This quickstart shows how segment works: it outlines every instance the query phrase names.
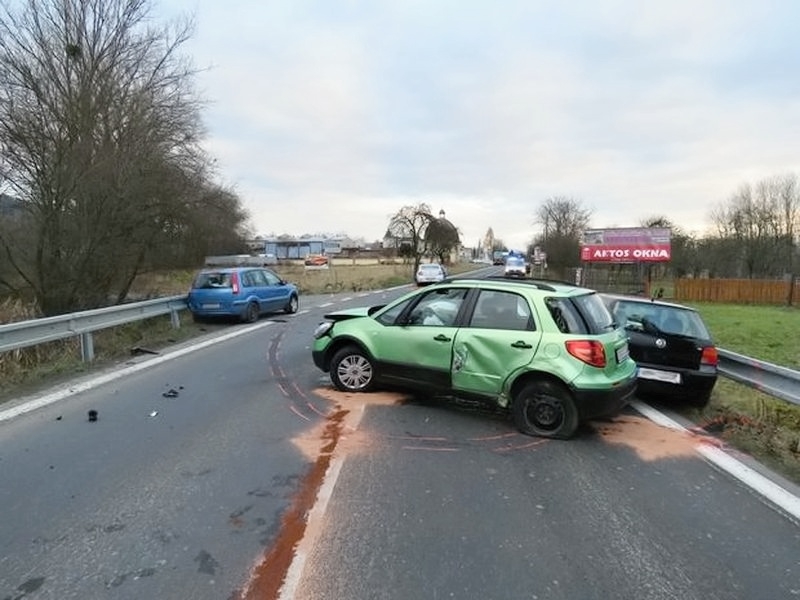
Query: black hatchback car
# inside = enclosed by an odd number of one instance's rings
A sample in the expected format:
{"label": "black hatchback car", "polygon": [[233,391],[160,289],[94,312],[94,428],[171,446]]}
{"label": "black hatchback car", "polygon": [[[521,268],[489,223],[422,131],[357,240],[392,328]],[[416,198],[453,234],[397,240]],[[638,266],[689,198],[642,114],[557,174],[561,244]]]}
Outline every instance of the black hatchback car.
{"label": "black hatchback car", "polygon": [[644,397],[649,395],[666,399],[676,399],[702,408],[708,403],[717,378],[718,353],[710,334],[699,313],[694,309],[680,304],[642,297],[607,294],[600,294],[617,324],[625,329],[629,340],[630,354],[638,366],[637,394]]}

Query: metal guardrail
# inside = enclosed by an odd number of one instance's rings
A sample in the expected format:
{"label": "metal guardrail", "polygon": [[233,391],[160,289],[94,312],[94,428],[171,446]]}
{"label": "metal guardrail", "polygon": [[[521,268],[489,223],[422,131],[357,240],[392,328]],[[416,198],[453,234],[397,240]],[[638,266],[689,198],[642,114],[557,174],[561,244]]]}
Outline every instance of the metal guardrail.
{"label": "metal guardrail", "polygon": [[80,336],[82,357],[84,361],[91,361],[94,357],[94,349],[92,332],[137,321],[168,314],[171,318],[171,323],[174,328],[180,327],[179,311],[187,309],[186,295],[173,296],[73,313],[0,325],[0,352],[37,345],[43,343]]}
{"label": "metal guardrail", "polygon": [[776,365],[723,349],[718,349],[719,362],[718,371],[721,375],[775,397],[800,406],[800,372],[786,367]]}
{"label": "metal guardrail", "polygon": [[[52,341],[80,336],[83,361],[92,361],[94,354],[92,332],[111,327],[167,314],[171,316],[172,327],[180,327],[179,311],[187,309],[186,295],[162,298],[45,318],[0,325],[0,353]],[[719,361],[718,370],[721,375],[785,401],[800,405],[800,372],[723,349],[718,349]]]}

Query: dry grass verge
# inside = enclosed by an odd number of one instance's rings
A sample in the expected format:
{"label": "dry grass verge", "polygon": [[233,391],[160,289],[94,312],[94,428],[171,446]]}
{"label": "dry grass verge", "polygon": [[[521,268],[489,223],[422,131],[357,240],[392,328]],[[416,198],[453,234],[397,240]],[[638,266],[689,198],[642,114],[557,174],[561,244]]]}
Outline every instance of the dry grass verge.
{"label": "dry grass verge", "polygon": [[703,410],[684,408],[680,412],[706,431],[727,443],[755,457],[764,464],[800,485],[800,407],[768,395],[728,379],[721,377],[716,384],[711,401]]}
{"label": "dry grass verge", "polygon": [[[157,351],[169,345],[198,336],[215,327],[224,327],[224,324],[195,324],[184,315],[180,329],[172,329],[169,317],[160,317],[99,331],[93,334],[95,360],[91,363],[82,362],[79,337],[52,342],[0,354],[0,402],[31,391],[44,383],[48,385],[96,370],[116,361],[124,360],[142,349]],[[411,265],[395,264],[372,264],[368,265],[337,265],[329,269],[306,269],[301,265],[280,266],[275,269],[280,276],[298,285],[302,295],[313,295],[343,291],[353,291],[384,288],[408,283],[411,279]],[[131,290],[131,297],[137,300],[188,293],[195,271],[185,270],[165,273],[150,273],[138,278]],[[0,303],[0,322],[5,323],[36,318],[36,313],[33,308],[19,301],[7,299]],[[459,272],[468,268],[465,264],[453,270]]]}

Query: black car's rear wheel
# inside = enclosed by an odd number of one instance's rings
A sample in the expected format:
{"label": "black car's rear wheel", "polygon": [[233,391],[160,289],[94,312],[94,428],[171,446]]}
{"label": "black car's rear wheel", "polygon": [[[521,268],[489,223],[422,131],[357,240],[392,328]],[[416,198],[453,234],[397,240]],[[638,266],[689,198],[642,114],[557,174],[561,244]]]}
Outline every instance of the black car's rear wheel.
{"label": "black car's rear wheel", "polygon": [[333,356],[330,366],[330,379],[337,389],[348,392],[365,392],[374,388],[375,371],[372,360],[365,352],[356,346],[346,346],[337,351]]}
{"label": "black car's rear wheel", "polygon": [[511,410],[515,425],[523,434],[553,438],[566,439],[573,436],[579,425],[578,413],[571,395],[567,389],[557,383],[549,381],[534,381],[523,386],[513,399]]}

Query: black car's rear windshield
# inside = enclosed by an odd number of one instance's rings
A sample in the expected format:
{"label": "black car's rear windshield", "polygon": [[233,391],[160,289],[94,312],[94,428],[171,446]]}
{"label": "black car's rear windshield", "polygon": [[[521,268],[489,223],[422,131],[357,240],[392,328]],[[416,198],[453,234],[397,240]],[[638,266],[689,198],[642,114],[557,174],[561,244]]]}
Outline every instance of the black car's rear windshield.
{"label": "black car's rear windshield", "polygon": [[197,275],[193,283],[192,287],[196,289],[229,288],[231,287],[231,274],[228,272],[202,272]]}
{"label": "black car's rear windshield", "polygon": [[693,310],[684,307],[634,301],[618,300],[613,307],[614,317],[619,326],[637,330],[642,330],[653,326],[663,333],[667,333],[700,339],[711,339],[710,333],[699,314]]}
{"label": "black car's rear windshield", "polygon": [[545,301],[551,316],[559,329],[562,333],[579,334],[597,334],[614,329],[613,318],[600,297],[595,292],[576,296],[564,297],[549,297]]}

